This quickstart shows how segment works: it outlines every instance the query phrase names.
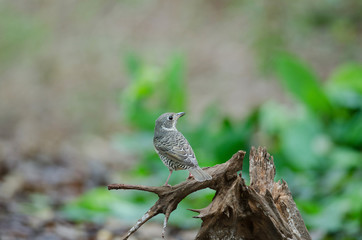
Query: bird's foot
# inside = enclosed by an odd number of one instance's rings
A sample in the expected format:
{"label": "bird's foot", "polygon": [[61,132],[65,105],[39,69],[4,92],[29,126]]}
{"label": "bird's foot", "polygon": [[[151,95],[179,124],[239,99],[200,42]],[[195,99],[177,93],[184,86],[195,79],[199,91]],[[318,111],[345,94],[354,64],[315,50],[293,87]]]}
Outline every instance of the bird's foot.
{"label": "bird's foot", "polygon": [[172,187],[170,184],[166,183],[162,186],[171,187]]}
{"label": "bird's foot", "polygon": [[194,179],[194,177],[190,172],[189,175],[186,179],[186,180],[190,180]]}

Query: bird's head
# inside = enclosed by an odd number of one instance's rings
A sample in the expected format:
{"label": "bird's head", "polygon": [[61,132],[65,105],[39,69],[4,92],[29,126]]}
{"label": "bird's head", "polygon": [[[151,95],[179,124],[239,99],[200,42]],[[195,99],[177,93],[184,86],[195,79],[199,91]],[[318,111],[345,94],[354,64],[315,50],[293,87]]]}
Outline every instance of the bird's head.
{"label": "bird's head", "polygon": [[176,127],[176,126],[178,119],[184,115],[186,114],[184,112],[180,112],[178,113],[165,113],[160,116],[156,121],[155,127],[155,131],[160,131],[164,130],[169,131],[177,130]]}

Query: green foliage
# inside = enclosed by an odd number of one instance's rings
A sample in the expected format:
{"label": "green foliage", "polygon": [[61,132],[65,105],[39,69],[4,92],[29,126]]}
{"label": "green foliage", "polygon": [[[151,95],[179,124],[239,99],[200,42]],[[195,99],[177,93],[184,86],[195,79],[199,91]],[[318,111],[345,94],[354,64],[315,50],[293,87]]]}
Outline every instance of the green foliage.
{"label": "green foliage", "polygon": [[348,90],[355,91],[359,93],[362,93],[362,67],[360,64],[354,63],[352,64],[348,64],[343,66],[339,68],[334,72],[329,80],[329,84],[330,84],[332,88],[335,87],[339,87],[343,89],[344,90]]}
{"label": "green foliage", "polygon": [[278,74],[282,84],[286,89],[311,110],[317,112],[321,111],[322,113],[327,114],[331,112],[331,106],[327,97],[320,85],[320,83],[315,75],[311,71],[311,70],[295,58],[291,56],[286,55],[282,54],[284,55],[279,55],[276,59],[276,73]]}
{"label": "green foliage", "polygon": [[343,66],[337,69],[332,75],[327,83],[326,87],[331,98],[336,104],[349,108],[362,108],[362,100],[361,96],[362,92],[362,69],[361,65],[355,63],[351,63]]}
{"label": "green foliage", "polygon": [[[283,54],[276,57],[274,70],[285,89],[297,102],[292,108],[273,102],[268,102],[256,108],[244,119],[233,119],[226,115],[221,114],[217,104],[212,104],[203,114],[199,122],[190,124],[187,117],[181,119],[178,127],[188,139],[193,147],[201,166],[211,166],[225,161],[239,149],[248,150],[250,145],[265,145],[274,157],[278,177],[284,178],[288,183],[298,206],[310,231],[320,231],[325,239],[356,239],[361,234],[362,218],[362,190],[360,186],[362,173],[362,156],[361,151],[362,141],[361,64],[348,64],[336,69],[323,84],[308,66],[295,57]],[[135,54],[126,55],[126,63],[131,81],[121,94],[121,104],[124,120],[133,131],[115,135],[113,144],[121,150],[136,154],[140,159],[140,163],[130,172],[128,177],[153,185],[162,185],[169,173],[153,150],[152,140],[154,121],[161,113],[168,111],[185,111],[187,96],[184,80],[184,65],[182,56],[174,56],[166,66],[162,68],[146,64]],[[120,198],[114,193],[110,194],[104,189],[91,192],[64,208],[64,213],[71,218],[101,219],[108,215],[119,216],[123,219],[137,219],[156,201],[145,192],[129,192]],[[172,215],[170,223],[185,227],[195,226],[198,222],[188,220],[192,214],[184,210],[188,208],[203,208],[210,202],[214,193],[210,191],[193,194],[181,203],[183,211],[179,210]],[[175,184],[183,180],[188,174],[183,171],[173,173],[170,183]],[[243,175],[247,175],[248,168],[246,160]],[[142,208],[141,212],[136,212],[138,206]]]}
{"label": "green foliage", "polygon": [[120,97],[120,102],[125,121],[131,126],[144,130],[152,130],[154,126],[154,122],[148,119],[156,119],[161,113],[169,111],[180,111],[185,108],[186,103],[185,90],[183,79],[184,71],[184,62],[183,57],[176,55],[171,58],[168,65],[163,68],[155,66],[151,66],[146,64],[138,57],[134,53],[129,53],[125,59],[127,71],[130,79],[130,83],[122,93]]}
{"label": "green foliage", "polygon": [[[291,95],[302,104],[296,108],[288,110],[273,107],[269,104],[260,109],[261,113],[260,125],[265,138],[273,138],[274,142],[269,152],[278,154],[277,162],[282,161],[277,168],[280,176],[286,177],[301,211],[310,229],[325,232],[325,238],[354,239],[361,234],[362,219],[360,218],[362,211],[362,202],[357,200],[361,195],[361,189],[359,185],[362,179],[362,147],[362,109],[361,102],[362,66],[357,64],[348,64],[336,69],[323,86],[308,67],[295,57],[290,56],[277,58],[276,72],[282,84]],[[293,175],[288,174],[291,170],[293,171]]]}
{"label": "green foliage", "polygon": [[73,221],[90,221],[100,223],[104,222],[107,218],[111,216],[120,218],[131,223],[136,219],[143,215],[148,209],[149,205],[147,199],[155,201],[155,197],[147,193],[141,195],[130,192],[122,192],[122,196],[118,193],[109,191],[104,187],[101,188],[97,188],[90,191],[65,206],[61,211],[61,215],[66,218]]}

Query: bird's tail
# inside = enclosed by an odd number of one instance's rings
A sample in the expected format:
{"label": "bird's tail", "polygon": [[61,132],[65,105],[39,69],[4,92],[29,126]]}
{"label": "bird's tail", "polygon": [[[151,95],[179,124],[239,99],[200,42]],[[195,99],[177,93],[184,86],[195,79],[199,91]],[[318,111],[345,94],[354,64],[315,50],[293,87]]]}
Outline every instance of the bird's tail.
{"label": "bird's tail", "polygon": [[212,178],[209,174],[204,171],[199,167],[192,169],[188,169],[190,173],[194,176],[195,180],[200,182],[208,180],[211,180]]}

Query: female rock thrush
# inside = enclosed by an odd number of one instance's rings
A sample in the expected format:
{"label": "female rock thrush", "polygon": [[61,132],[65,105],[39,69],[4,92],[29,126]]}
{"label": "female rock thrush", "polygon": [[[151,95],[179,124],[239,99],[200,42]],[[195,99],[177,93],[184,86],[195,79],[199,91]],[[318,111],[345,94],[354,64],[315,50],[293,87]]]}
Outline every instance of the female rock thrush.
{"label": "female rock thrush", "polygon": [[190,145],[184,136],[176,128],[177,120],[185,114],[183,111],[179,113],[164,113],[156,120],[154,136],[153,141],[155,149],[159,156],[163,162],[169,169],[170,173],[166,181],[165,185],[168,185],[169,178],[174,170],[181,170],[185,169],[189,171],[190,175],[192,174],[196,180],[201,182],[203,181],[213,179],[210,175],[204,171],[199,167],[194,153]]}

